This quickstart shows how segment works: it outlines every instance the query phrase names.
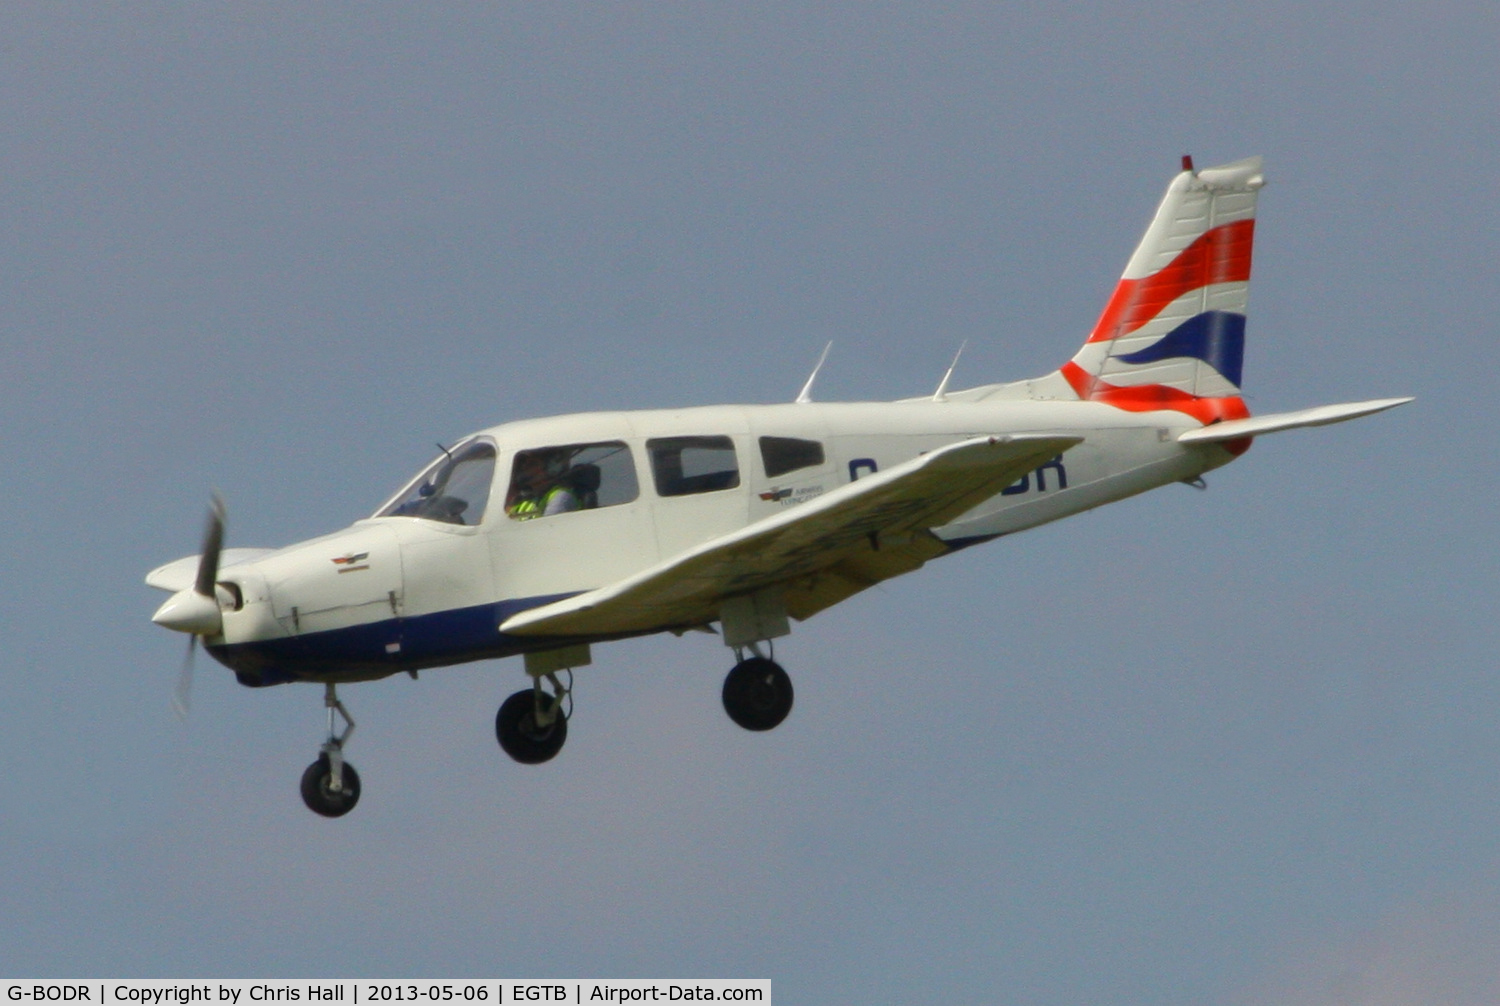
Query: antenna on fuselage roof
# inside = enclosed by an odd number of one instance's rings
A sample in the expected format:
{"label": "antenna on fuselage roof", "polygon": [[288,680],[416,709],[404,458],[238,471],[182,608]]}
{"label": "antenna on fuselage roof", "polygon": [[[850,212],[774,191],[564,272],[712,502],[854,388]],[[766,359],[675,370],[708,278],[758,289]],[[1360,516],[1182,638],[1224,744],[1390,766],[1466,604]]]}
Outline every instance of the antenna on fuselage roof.
{"label": "antenna on fuselage roof", "polygon": [[795,401],[798,404],[806,404],[812,401],[811,390],[820,370],[827,358],[832,346],[832,341],[828,341],[818,361]]}
{"label": "antenna on fuselage roof", "polygon": [[945,393],[950,379],[967,344],[967,339],[960,346],[934,394],[932,400],[937,403],[947,401]]}

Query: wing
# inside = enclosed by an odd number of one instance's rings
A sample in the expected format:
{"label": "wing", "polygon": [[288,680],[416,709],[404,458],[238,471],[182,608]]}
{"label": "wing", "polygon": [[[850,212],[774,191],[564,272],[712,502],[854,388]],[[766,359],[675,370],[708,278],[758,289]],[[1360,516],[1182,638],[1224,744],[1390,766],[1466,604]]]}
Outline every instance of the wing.
{"label": "wing", "polygon": [[705,624],[718,618],[720,602],[727,598],[783,584],[788,614],[801,619],[879,581],[910,570],[947,549],[927,529],[944,524],[1018,480],[1025,473],[1081,442],[1081,437],[1033,434],[975,438],[948,446],[855,482],[690,550],[611,585],[520,613],[502,623],[502,632],[523,635],[586,635],[625,633]]}

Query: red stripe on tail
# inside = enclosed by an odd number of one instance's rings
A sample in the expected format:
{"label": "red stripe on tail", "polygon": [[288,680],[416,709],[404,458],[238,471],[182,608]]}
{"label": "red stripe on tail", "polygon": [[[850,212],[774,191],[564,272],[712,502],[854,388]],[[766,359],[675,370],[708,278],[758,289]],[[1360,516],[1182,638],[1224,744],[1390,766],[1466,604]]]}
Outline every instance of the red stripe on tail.
{"label": "red stripe on tail", "polygon": [[1122,279],[1103,311],[1087,342],[1106,341],[1126,335],[1142,327],[1169,304],[1187,292],[1217,283],[1246,281],[1250,278],[1254,220],[1248,219],[1210,229],[1177,255],[1172,262],[1154,274],[1137,280]]}
{"label": "red stripe on tail", "polygon": [[1251,412],[1239,396],[1212,398],[1198,397],[1165,385],[1117,386],[1088,374],[1075,363],[1069,361],[1059,370],[1081,399],[1099,402],[1132,412],[1172,410],[1187,414],[1205,425],[1222,420],[1248,418]]}

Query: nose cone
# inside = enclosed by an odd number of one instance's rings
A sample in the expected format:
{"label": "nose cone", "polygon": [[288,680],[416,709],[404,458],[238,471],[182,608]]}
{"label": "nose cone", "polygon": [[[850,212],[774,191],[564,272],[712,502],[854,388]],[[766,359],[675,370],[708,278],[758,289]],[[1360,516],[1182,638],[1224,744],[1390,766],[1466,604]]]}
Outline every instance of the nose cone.
{"label": "nose cone", "polygon": [[175,631],[199,635],[214,635],[222,630],[222,615],[217,598],[202,595],[189,587],[174,594],[152,615],[152,622]]}

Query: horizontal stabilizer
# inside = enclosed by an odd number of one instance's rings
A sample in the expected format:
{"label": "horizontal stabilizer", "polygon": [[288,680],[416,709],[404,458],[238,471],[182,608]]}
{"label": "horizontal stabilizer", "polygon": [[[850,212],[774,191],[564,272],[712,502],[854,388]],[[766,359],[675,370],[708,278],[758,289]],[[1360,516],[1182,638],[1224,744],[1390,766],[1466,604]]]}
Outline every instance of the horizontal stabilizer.
{"label": "horizontal stabilizer", "polygon": [[[158,567],[147,574],[145,581],[149,586],[174,593],[190,588],[194,586],[200,563],[200,555],[191,555]],[[230,566],[257,558],[274,550],[261,548],[228,548],[221,551],[218,567],[221,572]]]}
{"label": "horizontal stabilizer", "polygon": [[1220,442],[1290,429],[1332,424],[1380,412],[1412,401],[1411,396],[1322,406],[1294,412],[1271,414],[1221,422],[1185,432],[1177,438],[1180,443],[1195,444]]}
{"label": "horizontal stabilizer", "polygon": [[[879,473],[865,477],[669,559],[619,582],[516,614],[499,626],[506,634],[576,636],[603,635],[702,625],[718,618],[722,600],[814,576],[859,553],[899,547],[902,539],[925,535],[928,529],[948,522],[1018,480],[1020,476],[1080,442],[1080,437],[1044,434],[979,437],[943,447]],[[940,553],[941,544],[927,536]]]}

